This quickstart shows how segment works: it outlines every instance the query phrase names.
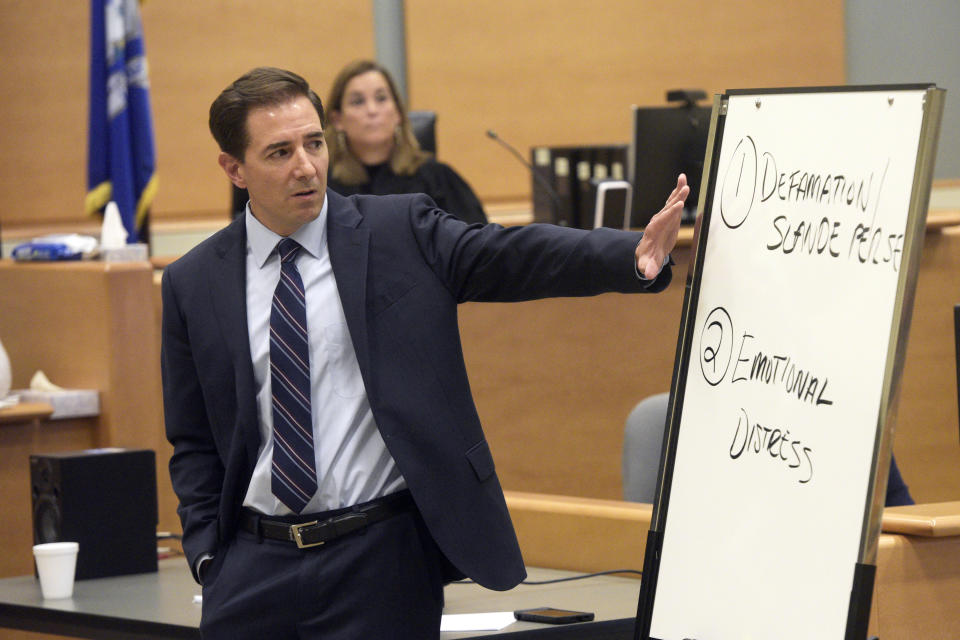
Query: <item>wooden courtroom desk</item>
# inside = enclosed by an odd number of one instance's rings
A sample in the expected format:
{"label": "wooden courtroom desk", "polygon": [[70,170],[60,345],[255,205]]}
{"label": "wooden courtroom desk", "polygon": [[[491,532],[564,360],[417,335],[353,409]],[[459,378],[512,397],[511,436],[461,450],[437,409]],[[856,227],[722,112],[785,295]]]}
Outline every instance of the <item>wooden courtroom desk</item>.
{"label": "wooden courtroom desk", "polygon": [[960,501],[944,503],[923,504],[885,509],[878,546],[877,571],[873,606],[871,612],[871,628],[879,630],[880,639],[960,638],[960,529]]}
{"label": "wooden courtroom desk", "polygon": [[[871,609],[870,632],[884,640],[914,640],[924,638],[960,638],[960,544],[960,501],[885,509],[878,543],[877,568]],[[652,505],[648,504],[507,491],[507,501],[526,562],[581,572],[590,572],[626,568],[642,570],[646,539],[652,515]]]}
{"label": "wooden courtroom desk", "polygon": [[[885,640],[906,640],[960,637],[960,528],[960,502],[887,509],[884,516],[884,533],[880,536],[870,632]],[[43,602],[35,578],[28,576],[0,580],[0,626],[97,638],[195,638],[200,609],[191,603],[192,594],[200,593],[181,557],[161,561],[159,573],[78,582],[72,600]],[[543,561],[553,566],[577,567],[575,573],[629,568],[640,569],[652,505],[508,492],[507,497],[527,563]],[[634,579],[605,576],[581,581],[540,586],[524,585],[507,592],[490,592],[473,585],[449,585],[446,589],[447,613],[491,612],[543,605],[594,611],[599,625],[575,629],[579,635],[591,629],[610,637],[631,638],[640,582]],[[499,633],[506,635],[518,631],[543,632],[543,626],[517,622]],[[571,573],[531,568],[530,581]],[[488,634],[460,633],[443,635],[444,639],[484,637]],[[928,532],[927,536],[907,535],[899,531]]]}
{"label": "wooden courtroom desk", "polygon": [[[43,601],[37,581],[32,575],[0,579],[0,627],[100,640],[121,639],[198,639],[199,635],[200,606],[192,602],[193,596],[200,593],[200,588],[193,580],[182,557],[161,560],[158,572],[76,582],[73,598]],[[450,584],[445,589],[445,614],[476,613],[513,610],[544,605],[595,612],[595,622],[561,627],[527,622],[515,622],[498,632],[446,632],[440,635],[443,640],[500,636],[512,638],[549,639],[602,637],[609,640],[632,638],[639,588],[639,581],[613,576],[598,576],[575,581],[544,585],[521,585],[507,592],[489,591],[474,584]],[[530,568],[528,580],[545,580],[575,576],[570,572]]]}
{"label": "wooden courtroom desk", "polygon": [[3,499],[0,509],[3,525],[0,529],[0,576],[19,575],[33,570],[32,546],[33,542],[32,506],[29,455],[38,453],[85,449],[98,446],[96,438],[96,417],[50,421],[38,416],[20,420],[3,422],[0,426],[0,495]]}
{"label": "wooden courtroom desk", "polygon": [[[870,630],[884,640],[960,637],[960,515],[960,502],[891,508],[885,511],[879,545]],[[0,580],[0,626],[95,638],[195,637],[200,608],[191,604],[192,595],[200,592],[181,557],[161,561],[159,573],[78,582],[73,600],[42,602],[35,577],[25,576]],[[544,563],[578,573],[618,569],[640,569],[652,510],[649,504],[508,492],[507,498],[527,563]],[[640,583],[635,579],[606,576],[581,581],[540,586],[524,585],[507,592],[491,592],[472,585],[449,585],[446,589],[447,613],[491,612],[543,605],[594,611],[599,625],[592,628],[606,637],[631,637]],[[530,569],[530,581],[566,574],[554,570]],[[543,629],[529,623],[515,623],[500,633]],[[443,634],[445,639],[486,636],[474,633]]]}
{"label": "wooden courtroom desk", "polygon": [[22,402],[10,407],[0,408],[0,424],[32,423],[47,418],[55,411],[51,405],[44,403],[24,403]]}
{"label": "wooden courtroom desk", "polygon": [[167,456],[160,454],[163,446],[159,359],[159,318],[153,299],[153,270],[147,262],[134,263],[74,262],[27,263],[0,260],[0,333],[11,362],[14,388],[25,388],[36,370],[43,370],[53,383],[66,388],[97,389],[100,397],[100,416],[52,421],[38,416],[8,421],[0,414],[0,493],[4,525],[0,530],[0,577],[32,572],[32,512],[28,455],[110,446],[158,450],[157,464],[161,528],[179,527],[167,470]]}

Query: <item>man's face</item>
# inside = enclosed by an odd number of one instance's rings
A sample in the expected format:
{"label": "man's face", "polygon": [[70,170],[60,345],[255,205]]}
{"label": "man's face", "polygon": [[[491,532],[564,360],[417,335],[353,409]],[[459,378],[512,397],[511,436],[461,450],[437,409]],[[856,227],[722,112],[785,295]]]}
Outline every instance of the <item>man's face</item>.
{"label": "man's face", "polygon": [[269,229],[282,236],[287,236],[318,216],[324,202],[329,157],[322,126],[315,108],[307,97],[301,96],[278,105],[253,109],[248,113],[246,123],[249,143],[242,160],[225,153],[220,154],[219,163],[235,185],[248,190],[253,215]]}

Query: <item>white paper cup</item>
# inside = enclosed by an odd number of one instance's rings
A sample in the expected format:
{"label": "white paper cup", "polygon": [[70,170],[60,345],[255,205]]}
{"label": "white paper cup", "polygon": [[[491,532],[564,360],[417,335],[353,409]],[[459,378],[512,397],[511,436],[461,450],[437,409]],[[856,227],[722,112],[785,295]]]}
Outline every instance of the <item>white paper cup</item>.
{"label": "white paper cup", "polygon": [[73,591],[77,556],[79,547],[78,542],[56,542],[34,545],[33,550],[38,572],[43,599],[56,599],[71,598]]}

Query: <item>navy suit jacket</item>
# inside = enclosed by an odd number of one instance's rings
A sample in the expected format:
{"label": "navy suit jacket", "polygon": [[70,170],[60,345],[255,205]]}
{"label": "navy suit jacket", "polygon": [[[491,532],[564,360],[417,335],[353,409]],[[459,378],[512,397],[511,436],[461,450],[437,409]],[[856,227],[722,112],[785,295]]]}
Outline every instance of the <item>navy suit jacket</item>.
{"label": "navy suit jacket", "polygon": [[[328,252],[374,419],[430,531],[443,553],[462,572],[487,588],[509,589],[525,577],[524,566],[494,465],[470,392],[457,323],[457,304],[467,301],[518,301],[545,297],[590,295],[611,291],[629,292],[658,291],[670,283],[669,267],[645,290],[636,275],[633,255],[641,234],[603,229],[587,231],[545,225],[505,228],[495,225],[468,225],[437,209],[424,195],[342,197],[328,190]],[[170,469],[183,528],[183,546],[191,568],[202,553],[213,553],[236,532],[238,517],[260,444],[246,315],[245,263],[246,241],[244,218],[239,218],[166,268],[163,278],[162,361],[166,431],[174,448]]]}

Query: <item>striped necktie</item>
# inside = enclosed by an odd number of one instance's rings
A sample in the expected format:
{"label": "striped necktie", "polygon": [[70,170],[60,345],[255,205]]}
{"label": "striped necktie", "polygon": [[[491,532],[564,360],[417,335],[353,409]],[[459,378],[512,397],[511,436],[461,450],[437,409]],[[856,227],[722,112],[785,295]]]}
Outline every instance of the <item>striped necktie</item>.
{"label": "striped necktie", "polygon": [[272,493],[295,513],[300,513],[317,490],[317,480],[311,412],[311,395],[305,295],[302,279],[294,261],[300,246],[296,241],[286,238],[277,245],[281,260],[281,275],[273,297],[270,319],[270,360],[273,418]]}

